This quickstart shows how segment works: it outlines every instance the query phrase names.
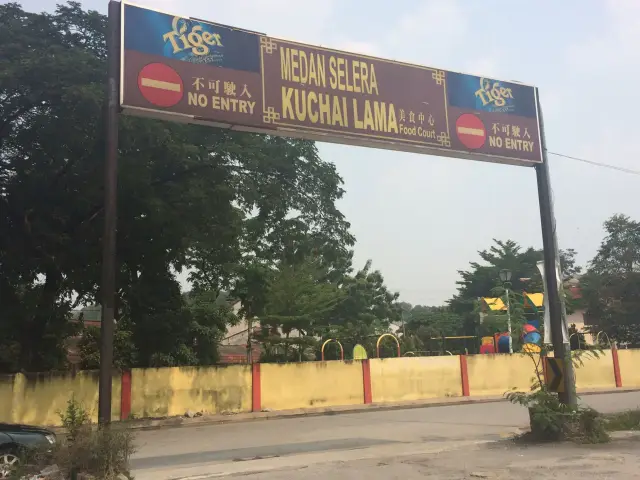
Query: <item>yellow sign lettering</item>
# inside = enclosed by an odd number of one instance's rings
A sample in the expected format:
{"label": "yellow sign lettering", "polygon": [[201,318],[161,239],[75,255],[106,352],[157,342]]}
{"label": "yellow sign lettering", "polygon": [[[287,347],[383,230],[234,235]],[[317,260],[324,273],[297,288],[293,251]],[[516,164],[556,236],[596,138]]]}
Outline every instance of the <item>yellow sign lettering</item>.
{"label": "yellow sign lettering", "polygon": [[188,95],[188,105],[193,105],[201,107],[206,107],[208,103],[208,99],[206,95],[202,93],[193,92],[189,92]]}
{"label": "yellow sign lettering", "polygon": [[319,118],[319,111],[313,106],[317,106],[318,102],[318,98],[316,92],[311,92],[307,93],[308,99],[309,120],[314,124],[318,122]]}
{"label": "yellow sign lettering", "polygon": [[308,53],[302,50],[286,47],[281,47],[280,52],[281,80],[319,87],[326,87],[326,74],[325,55],[312,52]]}
{"label": "yellow sign lettering", "polygon": [[506,105],[506,99],[514,99],[512,89],[504,87],[497,81],[492,84],[490,79],[482,78],[480,80],[480,88],[475,92],[475,96],[481,99],[484,107],[490,104],[492,104],[497,107],[502,107]]}
{"label": "yellow sign lettering", "polygon": [[292,97],[294,89],[289,87],[282,86],[282,117],[285,119],[295,119],[294,115],[292,101]]}
{"label": "yellow sign lettering", "polygon": [[234,98],[214,95],[211,98],[211,105],[214,110],[227,111],[251,115],[253,115],[256,102]]}
{"label": "yellow sign lettering", "polygon": [[172,22],[172,31],[165,33],[162,38],[166,42],[170,42],[173,49],[174,54],[190,49],[193,54],[197,56],[203,56],[210,53],[210,46],[214,46],[223,47],[221,34],[205,31],[203,26],[198,24],[192,27],[190,32],[187,31],[188,20],[175,16]]}
{"label": "yellow sign lettering", "polygon": [[398,126],[395,112],[395,108],[392,103],[386,104],[385,102],[373,101],[366,99],[361,103],[355,97],[352,102],[353,108],[354,127],[358,129],[365,130],[388,133],[398,133]]}
{"label": "yellow sign lettering", "polygon": [[489,136],[489,144],[491,147],[502,148],[503,144],[503,141],[501,137],[493,136]]}
{"label": "yellow sign lettering", "polygon": [[329,73],[330,75],[329,84],[332,89],[343,91],[379,95],[378,85],[375,73],[375,68],[373,63],[369,64],[363,61],[359,61],[355,60],[351,61],[342,57],[331,56],[329,59]]}
{"label": "yellow sign lettering", "polygon": [[533,152],[534,142],[525,140],[507,137],[505,140],[505,148],[512,150],[528,152]]}
{"label": "yellow sign lettering", "polygon": [[289,87],[282,86],[282,118],[302,122],[308,121],[314,124],[349,126],[346,108],[346,98],[330,95]]}

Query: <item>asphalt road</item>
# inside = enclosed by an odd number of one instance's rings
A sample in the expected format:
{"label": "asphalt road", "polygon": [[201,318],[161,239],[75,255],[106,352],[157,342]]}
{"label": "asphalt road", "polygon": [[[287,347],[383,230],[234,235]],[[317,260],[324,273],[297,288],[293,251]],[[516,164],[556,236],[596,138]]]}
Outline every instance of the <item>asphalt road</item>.
{"label": "asphalt road", "polygon": [[[504,402],[461,405],[296,418],[278,419],[195,427],[172,428],[140,432],[137,437],[138,451],[131,463],[135,475],[138,480],[187,478],[212,472],[223,473],[241,472],[244,464],[255,464],[257,460],[274,459],[283,467],[300,461],[315,462],[374,457],[409,451],[437,451],[457,445],[488,442],[511,436],[527,425],[529,416],[524,408]],[[611,412],[640,407],[640,392],[621,393],[583,396],[583,402],[602,412]]]}

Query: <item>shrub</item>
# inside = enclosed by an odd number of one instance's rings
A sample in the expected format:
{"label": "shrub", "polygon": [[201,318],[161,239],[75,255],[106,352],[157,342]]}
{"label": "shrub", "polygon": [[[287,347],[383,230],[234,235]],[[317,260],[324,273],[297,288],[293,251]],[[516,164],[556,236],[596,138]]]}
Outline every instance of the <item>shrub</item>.
{"label": "shrub", "polygon": [[[549,391],[544,381],[543,365],[544,353],[538,354],[526,353],[533,361],[535,368],[535,376],[532,380],[530,392],[511,391],[506,393],[506,398],[512,403],[521,405],[528,408],[531,430],[527,437],[534,441],[552,441],[567,440],[582,443],[606,443],[610,438],[606,431],[604,418],[595,410],[577,405],[566,405],[560,402],[557,394]],[[583,365],[583,353],[572,357],[574,368],[578,368]],[[591,351],[587,354],[598,357],[598,351]]]}
{"label": "shrub", "polygon": [[67,436],[60,436],[52,452],[32,451],[25,460],[19,471],[14,472],[12,478],[19,479],[38,473],[48,466],[55,465],[59,468],[61,477],[66,479],[73,478],[80,474],[87,474],[101,480],[115,480],[120,473],[129,476],[129,461],[131,456],[135,451],[132,433],[126,429],[113,427],[95,428],[90,424],[89,416],[83,406],[72,397],[68,402],[66,410],[60,413],[60,417],[67,432]]}
{"label": "shrub", "polygon": [[606,426],[607,430],[611,431],[640,430],[640,409],[636,409],[617,413],[606,415]]}

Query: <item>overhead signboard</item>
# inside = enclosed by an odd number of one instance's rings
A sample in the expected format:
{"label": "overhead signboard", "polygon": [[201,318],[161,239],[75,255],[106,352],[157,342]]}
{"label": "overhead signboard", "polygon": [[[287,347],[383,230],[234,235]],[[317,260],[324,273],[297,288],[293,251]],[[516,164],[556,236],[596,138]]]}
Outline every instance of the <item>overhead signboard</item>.
{"label": "overhead signboard", "polygon": [[530,86],[301,44],[201,20],[172,15],[123,3],[121,54],[121,107],[128,113],[263,133],[332,142],[521,165],[542,163],[536,88]]}

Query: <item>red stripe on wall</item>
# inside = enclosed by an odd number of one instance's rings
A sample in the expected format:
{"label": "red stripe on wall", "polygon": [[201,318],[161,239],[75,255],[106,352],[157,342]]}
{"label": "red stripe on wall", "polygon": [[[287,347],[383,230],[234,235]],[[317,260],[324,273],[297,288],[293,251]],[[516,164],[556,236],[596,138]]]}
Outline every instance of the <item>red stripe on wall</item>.
{"label": "red stripe on wall", "polygon": [[261,371],[259,363],[253,363],[252,366],[252,412],[259,412],[262,410],[261,403]]}
{"label": "red stripe on wall", "polygon": [[132,382],[132,378],[131,371],[123,371],[121,375],[121,406],[120,419],[125,420],[129,419],[131,412],[131,402]]}
{"label": "red stripe on wall", "polygon": [[612,355],[615,383],[617,388],[621,388],[622,386],[620,367],[617,347],[613,346],[611,350]]}
{"label": "red stripe on wall", "polygon": [[468,373],[467,356],[465,355],[460,355],[460,370],[461,374],[462,396],[470,396],[470,392],[469,383]]}
{"label": "red stripe on wall", "polygon": [[372,402],[371,374],[370,369],[370,359],[362,360],[363,382],[364,404],[371,404]]}

